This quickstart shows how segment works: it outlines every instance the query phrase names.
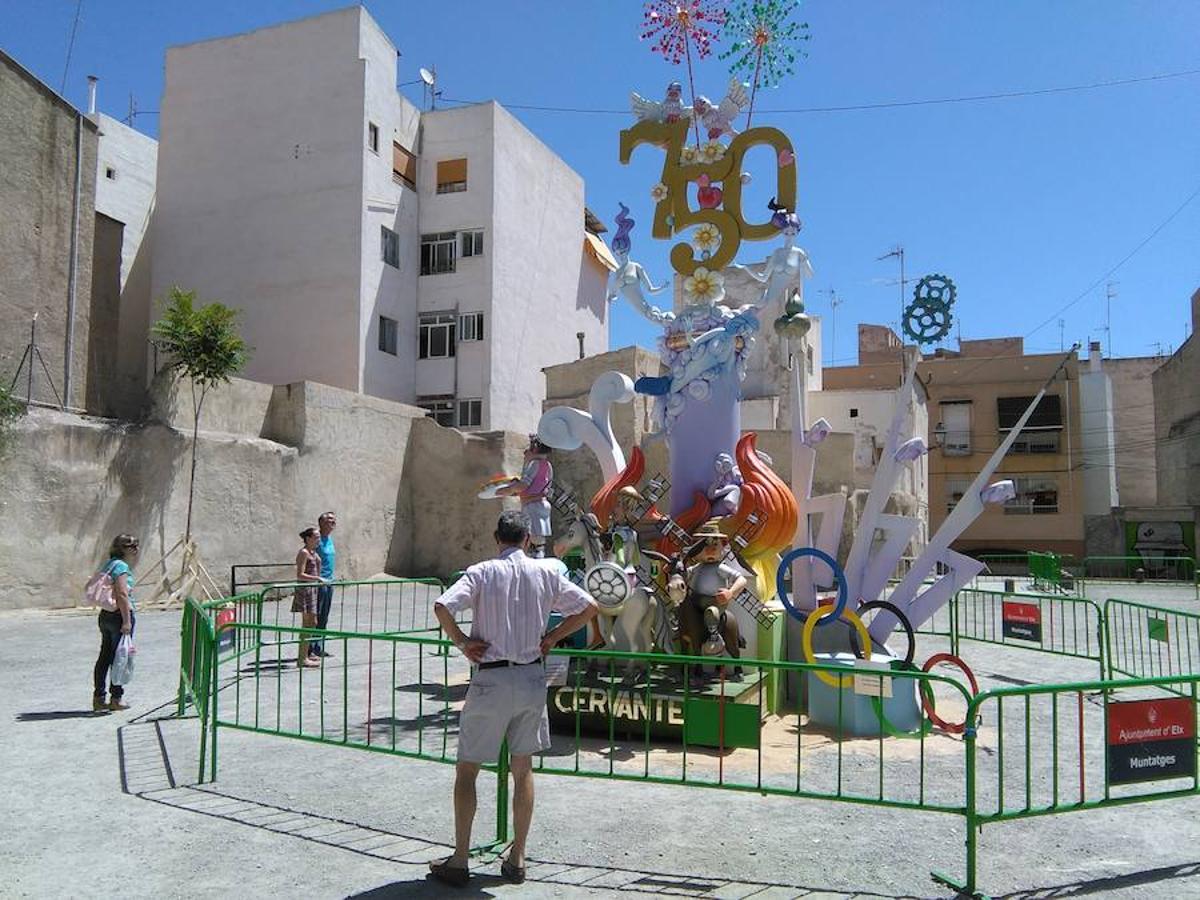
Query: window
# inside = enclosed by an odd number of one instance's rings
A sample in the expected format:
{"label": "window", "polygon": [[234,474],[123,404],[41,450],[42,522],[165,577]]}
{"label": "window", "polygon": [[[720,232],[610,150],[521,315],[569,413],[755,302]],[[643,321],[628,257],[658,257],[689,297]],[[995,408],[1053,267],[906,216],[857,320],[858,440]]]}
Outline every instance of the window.
{"label": "window", "polygon": [[463,258],[483,255],[483,230],[470,230],[461,233],[461,254]]}
{"label": "window", "polygon": [[457,426],[461,428],[470,427],[479,427],[481,423],[482,403],[481,399],[458,400]]}
{"label": "window", "polygon": [[385,316],[379,316],[379,350],[392,355],[397,355],[397,321]]}
{"label": "window", "polygon": [[950,514],[969,488],[971,483],[971,479],[963,478],[946,478],[945,485],[946,511]]}
{"label": "window", "polygon": [[946,455],[969,455],[971,448],[971,402],[967,400],[958,400],[954,401],[944,401],[939,404],[941,418],[937,430],[943,433],[942,452]]}
{"label": "window", "polygon": [[433,359],[455,357],[455,340],[456,317],[453,313],[432,313],[419,316],[419,359]]}
{"label": "window", "polygon": [[374,123],[368,123],[368,146],[372,152],[378,153],[379,149],[379,127]]}
{"label": "window", "polygon": [[437,163],[437,180],[436,193],[441,194],[467,191],[467,159],[463,159],[444,160]]}
{"label": "window", "polygon": [[483,312],[474,312],[460,315],[458,319],[458,338],[459,342],[480,341],[484,339]]}
{"label": "window", "polygon": [[415,190],[416,186],[416,157],[398,143],[393,142],[393,180]]}
{"label": "window", "polygon": [[1004,504],[1004,514],[1058,514],[1058,502],[1057,481],[1051,477],[1013,477],[1016,490],[1016,496]]}
{"label": "window", "polygon": [[858,408],[850,408],[849,413],[849,418],[857,418],[859,414]]}
{"label": "window", "polygon": [[806,357],[807,375],[814,375],[814,358],[812,346],[806,347]]}
{"label": "window", "polygon": [[[1012,445],[1010,453],[1059,453],[1059,436],[1062,429],[1061,398],[1057,395],[1045,395]],[[997,416],[1001,439],[1007,436],[1033,400],[1032,396],[1002,397],[997,399]]]}
{"label": "window", "polygon": [[386,226],[381,226],[381,252],[383,261],[387,264],[394,267],[399,267],[399,235]]}
{"label": "window", "polygon": [[109,180],[116,180],[117,176],[117,171],[114,167],[108,166],[105,169],[105,177]]}
{"label": "window", "polygon": [[426,410],[427,416],[434,419],[440,426],[455,427],[455,402],[451,399],[440,399],[418,398],[418,406]]}
{"label": "window", "polygon": [[456,268],[456,232],[448,232],[421,235],[421,275],[429,275],[455,272]]}

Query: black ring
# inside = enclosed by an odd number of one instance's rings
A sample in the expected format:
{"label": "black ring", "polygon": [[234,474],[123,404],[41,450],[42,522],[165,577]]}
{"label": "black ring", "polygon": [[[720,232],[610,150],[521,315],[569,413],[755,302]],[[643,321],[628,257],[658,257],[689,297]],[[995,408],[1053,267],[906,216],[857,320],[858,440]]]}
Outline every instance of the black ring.
{"label": "black ring", "polygon": [[[908,651],[903,663],[907,666],[912,666],[915,653],[915,633],[911,623],[903,612],[895,605],[887,601],[877,600],[860,604],[855,613],[861,618],[864,612],[870,609],[879,609],[887,611],[894,615],[906,633],[908,640]],[[856,656],[863,656],[857,645],[857,636],[852,629],[850,635],[851,644]]]}

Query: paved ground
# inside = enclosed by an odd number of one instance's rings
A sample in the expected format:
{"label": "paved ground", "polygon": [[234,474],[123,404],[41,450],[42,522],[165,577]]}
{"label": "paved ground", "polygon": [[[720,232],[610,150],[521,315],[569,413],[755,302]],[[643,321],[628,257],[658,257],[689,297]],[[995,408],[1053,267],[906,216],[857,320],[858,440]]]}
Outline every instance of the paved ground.
{"label": "paved ground", "polygon": [[[93,716],[90,711],[90,670],[98,642],[93,615],[0,613],[9,651],[0,658],[0,751],[11,837],[0,844],[1,895],[27,897],[101,896],[119,893],[131,897],[388,897],[456,895],[593,896],[682,895],[718,897],[946,897],[927,877],[931,867],[961,873],[963,832],[960,817],[789,798],[547,776],[539,779],[529,884],[518,888],[501,882],[490,864],[467,891],[443,892],[424,878],[424,861],[442,854],[450,825],[450,767],[339,747],[221,730],[219,781],[196,786],[197,722],[169,718],[176,674],[178,613],[147,613],[138,620],[139,664],[128,713]],[[981,886],[1006,897],[1200,897],[1200,798],[1190,798],[988,826],[981,839]],[[1094,677],[1092,664],[966,643],[963,651],[987,687],[1018,681],[1063,681]],[[494,825],[494,781],[481,780],[480,838]],[[1150,592],[1122,587],[1117,596],[1151,600]],[[937,640],[923,639],[920,656],[941,648]]]}

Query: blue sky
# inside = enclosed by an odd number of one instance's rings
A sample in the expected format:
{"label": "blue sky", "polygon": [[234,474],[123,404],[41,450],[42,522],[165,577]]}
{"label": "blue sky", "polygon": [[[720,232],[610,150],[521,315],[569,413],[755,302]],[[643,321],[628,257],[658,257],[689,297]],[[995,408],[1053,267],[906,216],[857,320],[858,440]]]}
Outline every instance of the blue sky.
{"label": "blue sky", "polygon": [[[826,317],[826,362],[854,362],[856,322],[896,322],[899,302],[895,260],[875,261],[899,242],[906,248],[908,275],[944,272],[958,284],[957,323],[963,338],[1024,334],[1029,351],[1058,350],[1061,317],[1065,342],[1105,339],[1105,274],[1140,246],[1110,278],[1117,283],[1111,314],[1113,352],[1120,356],[1150,355],[1184,340],[1191,293],[1200,286],[1200,74],[1092,89],[995,100],[776,115],[765,110],[859,105],[1057,88],[1199,69],[1200,4],[1186,0],[1009,0],[999,3],[808,0],[800,14],[810,25],[808,55],[781,88],[759,92],[754,122],[783,128],[796,146],[802,235],[817,274],[808,287],[808,311]],[[415,79],[417,67],[436,65],[444,101],[493,99],[505,103],[604,110],[626,109],[630,89],[657,99],[668,81],[687,78],[639,42],[640,2],[401,3],[376,1],[365,4],[401,51],[399,81]],[[132,92],[140,110],[157,110],[167,46],[244,31],[345,6],[336,0],[213,0],[198,5],[126,0],[83,0],[63,94],[78,106],[86,103],[85,75],[99,75],[101,111],[123,118]],[[620,199],[633,208],[635,255],[660,282],[668,276],[667,243],[649,240],[650,189],[662,160],[644,148],[627,168],[617,162],[618,131],[633,120],[625,115],[512,110],[586,179],[589,206],[610,225]],[[76,0],[0,0],[0,46],[56,90],[62,85]],[[612,312],[612,346],[653,343],[654,331],[619,303]],[[697,90],[712,96],[723,91],[729,69],[714,55],[696,64]],[[829,288],[839,295],[836,347],[829,342]],[[742,244],[741,262],[763,258],[770,244]],[[136,117],[136,127],[154,135],[158,119],[149,113]],[[751,192],[769,192],[764,171]],[[419,103],[418,87],[403,89]]]}

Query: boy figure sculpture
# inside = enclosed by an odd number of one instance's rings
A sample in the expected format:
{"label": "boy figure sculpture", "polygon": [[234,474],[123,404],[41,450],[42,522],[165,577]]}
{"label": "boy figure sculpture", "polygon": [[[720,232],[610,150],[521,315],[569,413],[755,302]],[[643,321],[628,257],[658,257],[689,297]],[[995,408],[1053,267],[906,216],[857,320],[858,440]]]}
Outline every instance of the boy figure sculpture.
{"label": "boy figure sculpture", "polygon": [[[530,539],[528,518],[522,512],[506,511],[500,516],[495,534],[499,557],[472,566],[435,602],[434,611],[445,634],[473,664],[471,681],[459,722],[459,741],[454,792],[455,850],[451,857],[429,865],[436,879],[457,886],[467,885],[471,828],[476,810],[476,780],[482,764],[497,762],[502,742],[507,741],[514,784],[513,811],[515,838],[500,873],[513,884],[525,881],[525,851],[534,803],[532,755],[550,747],[544,658],[556,644],[587,624],[598,612],[594,600],[562,575],[562,568],[531,559],[524,553]],[[454,619],[456,612],[472,609],[471,635],[464,635]],[[551,632],[545,632],[551,611],[565,616]]]}
{"label": "boy figure sculpture", "polygon": [[736,618],[727,611],[728,604],[746,587],[747,581],[742,573],[723,562],[728,548],[728,538],[719,528],[720,519],[709,519],[693,536],[698,542],[686,553],[689,558],[698,558],[698,562],[689,565],[686,572],[687,596],[679,611],[684,652],[693,655],[719,656],[726,652],[735,659],[740,658],[740,636]]}

